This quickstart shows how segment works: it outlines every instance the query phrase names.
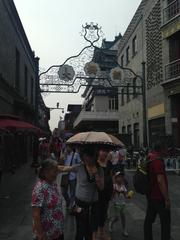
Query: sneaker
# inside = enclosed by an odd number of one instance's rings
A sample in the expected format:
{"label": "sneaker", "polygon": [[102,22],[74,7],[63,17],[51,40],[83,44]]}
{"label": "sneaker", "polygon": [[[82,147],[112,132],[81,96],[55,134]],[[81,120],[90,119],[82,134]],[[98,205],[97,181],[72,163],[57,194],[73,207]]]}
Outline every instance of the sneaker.
{"label": "sneaker", "polygon": [[129,236],[127,232],[127,231],[124,230],[123,232],[123,236],[128,237]]}

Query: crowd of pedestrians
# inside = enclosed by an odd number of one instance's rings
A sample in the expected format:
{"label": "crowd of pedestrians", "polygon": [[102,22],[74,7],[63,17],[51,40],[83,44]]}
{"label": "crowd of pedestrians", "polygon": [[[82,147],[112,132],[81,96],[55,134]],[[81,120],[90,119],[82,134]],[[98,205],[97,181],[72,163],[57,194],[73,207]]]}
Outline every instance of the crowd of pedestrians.
{"label": "crowd of pedestrians", "polygon": [[[58,139],[49,142],[44,138],[39,146],[39,152],[41,164],[39,171],[39,178],[33,190],[32,197],[33,219],[33,227],[34,239],[39,240],[63,240],[64,218],[62,208],[62,196],[65,200],[67,213],[74,215],[76,222],[76,231],[75,240],[105,240],[109,239],[108,232],[112,233],[114,224],[117,220],[121,220],[122,234],[124,237],[128,237],[126,214],[126,201],[132,198],[133,194],[126,179],[124,167],[126,151],[125,149],[119,149],[113,150],[106,146],[102,145],[84,145],[80,147],[72,145],[65,145]],[[162,159],[160,146],[156,145],[154,151],[147,156],[150,160],[149,169],[150,184],[151,186],[150,191],[147,195],[147,211],[144,226],[144,240],[153,240],[152,231],[152,225],[158,213],[161,221],[162,240],[170,240],[170,200],[169,200],[167,179]],[[59,194],[55,179],[60,172],[62,176],[60,189],[63,195]],[[107,228],[106,232],[106,223],[108,222]]]}

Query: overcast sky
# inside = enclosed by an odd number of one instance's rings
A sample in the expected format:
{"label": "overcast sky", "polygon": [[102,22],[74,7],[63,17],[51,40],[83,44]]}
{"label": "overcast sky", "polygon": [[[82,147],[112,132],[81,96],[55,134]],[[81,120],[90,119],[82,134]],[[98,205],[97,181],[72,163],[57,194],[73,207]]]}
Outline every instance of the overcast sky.
{"label": "overcast sky", "polygon": [[[93,22],[101,26],[106,40],[113,40],[115,36],[120,33],[123,34],[131,20],[141,0],[90,0],[42,0],[14,0],[15,4],[23,25],[30,44],[35,53],[40,59],[40,67],[46,69],[55,64],[62,64],[67,57],[78,54],[85,45],[85,42],[80,34],[83,24]],[[82,103],[83,99],[80,97],[81,93],[77,94],[51,94],[44,98],[46,105],[50,107],[55,107],[57,102],[60,102],[60,107],[64,107],[66,113],[67,105],[70,104]],[[58,110],[52,110],[51,115],[50,126],[52,130],[57,126],[60,114],[62,116],[64,115]]]}

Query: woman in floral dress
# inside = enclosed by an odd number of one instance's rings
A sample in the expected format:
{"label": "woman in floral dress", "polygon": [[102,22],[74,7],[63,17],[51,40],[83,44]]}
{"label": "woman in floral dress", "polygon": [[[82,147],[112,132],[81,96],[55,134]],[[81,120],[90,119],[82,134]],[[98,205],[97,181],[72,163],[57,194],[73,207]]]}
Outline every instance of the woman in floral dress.
{"label": "woman in floral dress", "polygon": [[62,240],[63,236],[64,218],[62,210],[62,200],[57,188],[55,181],[58,173],[58,169],[56,161],[50,159],[46,159],[48,160],[43,161],[40,168],[39,175],[39,179],[36,184],[33,190],[32,195],[32,200],[33,222],[33,229],[34,239],[39,240]]}

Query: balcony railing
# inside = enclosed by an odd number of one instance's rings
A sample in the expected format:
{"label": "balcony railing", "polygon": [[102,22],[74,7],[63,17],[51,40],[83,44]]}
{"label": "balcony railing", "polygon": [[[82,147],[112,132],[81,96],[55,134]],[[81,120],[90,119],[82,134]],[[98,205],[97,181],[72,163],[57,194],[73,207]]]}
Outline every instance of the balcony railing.
{"label": "balcony railing", "polygon": [[119,112],[116,110],[112,111],[96,111],[92,112],[94,111],[89,112],[85,111],[81,111],[80,113],[74,122],[74,127],[78,125],[81,121],[118,121],[119,117]]}
{"label": "balcony railing", "polygon": [[175,1],[168,5],[168,7],[166,7],[163,11],[163,20],[164,24],[166,23],[176,16],[180,13],[180,0],[175,0]]}
{"label": "balcony railing", "polygon": [[180,59],[179,59],[175,61],[174,61],[169,64],[165,66],[165,79],[168,80],[173,79],[179,77],[180,77]]}

